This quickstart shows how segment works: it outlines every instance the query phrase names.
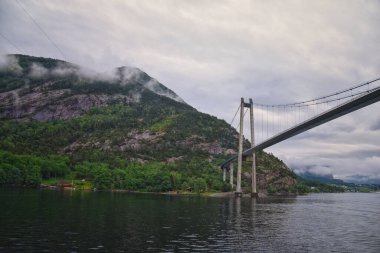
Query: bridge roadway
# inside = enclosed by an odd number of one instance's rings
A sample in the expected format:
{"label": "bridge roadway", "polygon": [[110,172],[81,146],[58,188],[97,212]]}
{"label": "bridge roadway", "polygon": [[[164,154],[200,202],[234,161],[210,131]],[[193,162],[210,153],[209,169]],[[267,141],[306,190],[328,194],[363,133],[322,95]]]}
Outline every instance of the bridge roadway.
{"label": "bridge roadway", "polygon": [[[246,156],[252,155],[254,151],[262,150],[273,145],[292,137],[313,128],[325,123],[352,112],[377,102],[380,101],[380,87],[372,89],[362,95],[346,102],[314,117],[295,126],[278,134],[255,146],[248,149],[243,152],[243,157]],[[220,168],[226,168],[228,171],[229,169],[228,165],[239,157],[236,155],[223,162]]]}

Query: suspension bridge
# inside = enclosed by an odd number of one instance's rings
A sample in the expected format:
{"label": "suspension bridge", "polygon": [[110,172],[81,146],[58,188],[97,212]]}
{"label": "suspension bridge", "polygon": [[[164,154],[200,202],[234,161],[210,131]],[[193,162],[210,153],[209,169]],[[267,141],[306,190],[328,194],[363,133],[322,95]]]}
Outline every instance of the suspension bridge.
{"label": "suspension bridge", "polygon": [[[222,163],[221,168],[223,171],[223,181],[226,181],[226,172],[229,171],[230,177],[230,184],[234,188],[234,162],[237,162],[238,166],[236,178],[236,187],[235,192],[236,196],[242,196],[241,180],[242,166],[243,159],[252,161],[251,180],[251,197],[258,197],[256,182],[256,161],[255,152],[269,147],[311,129],[330,121],[377,102],[380,100],[380,86],[375,84],[380,80],[380,77],[379,78],[324,96],[300,102],[273,105],[253,103],[251,98],[247,104],[242,97],[240,104],[230,124],[232,126],[235,119],[240,110],[240,120],[237,128],[239,128],[239,139],[238,154],[233,156]],[[250,111],[251,148],[243,150],[243,146],[244,138],[243,133],[244,117],[248,110]]]}

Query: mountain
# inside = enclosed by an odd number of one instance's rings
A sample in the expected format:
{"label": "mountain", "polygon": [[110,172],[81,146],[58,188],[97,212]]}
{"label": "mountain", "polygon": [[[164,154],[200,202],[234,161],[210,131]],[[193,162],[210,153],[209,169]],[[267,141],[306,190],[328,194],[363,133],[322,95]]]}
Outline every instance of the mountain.
{"label": "mountain", "polygon": [[339,179],[335,179],[332,174],[321,175],[313,173],[309,171],[305,171],[297,174],[303,179],[298,180],[304,185],[311,187],[310,191],[319,192],[371,192],[380,190],[380,185],[375,183],[368,183],[346,182]]}
{"label": "mountain", "polygon": [[[180,190],[184,191],[229,190],[228,184],[221,181],[221,173],[218,165],[233,152],[237,145],[238,133],[224,121],[198,111],[186,103],[174,92],[138,68],[130,67],[120,67],[106,73],[97,73],[74,64],[54,59],[21,55],[7,55],[0,66],[0,184],[11,184],[34,185],[53,178],[71,178],[80,184],[80,179],[90,180],[99,189],[120,189],[154,191]],[[297,192],[296,175],[288,169],[284,163],[270,154],[258,152],[258,184],[262,192]],[[245,179],[243,187],[249,188],[249,164],[243,168]],[[244,145],[250,146],[247,140]]]}
{"label": "mountain", "polygon": [[322,175],[317,174],[307,171],[303,172],[298,174],[298,175],[306,180],[313,181],[321,182],[322,183],[340,185],[344,185],[345,183],[344,181],[339,179],[335,179],[332,174]]}
{"label": "mountain", "polygon": [[350,183],[361,184],[371,184],[380,185],[380,179],[376,179],[368,177],[369,176],[357,175],[353,175],[346,179],[346,181]]}
{"label": "mountain", "polygon": [[139,69],[130,67],[121,67],[116,69],[112,72],[101,75],[85,69],[73,64],[57,60],[19,55],[14,56],[8,56],[7,64],[3,68],[0,84],[1,97],[3,108],[0,114],[0,118],[13,118],[30,120],[45,121],[57,119],[68,119],[78,116],[92,108],[120,102],[125,103],[139,102],[143,91],[149,90],[156,94],[167,97],[179,102],[184,103],[182,99],[172,91]]}

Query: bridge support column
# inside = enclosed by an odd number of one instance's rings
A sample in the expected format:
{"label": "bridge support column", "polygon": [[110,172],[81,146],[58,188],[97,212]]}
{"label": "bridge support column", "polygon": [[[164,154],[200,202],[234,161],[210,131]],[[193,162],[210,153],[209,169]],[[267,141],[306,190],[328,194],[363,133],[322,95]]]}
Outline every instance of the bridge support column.
{"label": "bridge support column", "polygon": [[223,182],[227,181],[226,180],[226,169],[227,168],[223,167]]}
{"label": "bridge support column", "polygon": [[[258,197],[257,189],[256,188],[256,160],[255,151],[253,151],[252,156],[252,161],[251,180],[251,197],[255,197],[254,198]],[[253,102],[251,98],[250,101],[250,117],[251,137],[251,147],[252,149],[255,145],[254,119],[253,106]]]}
{"label": "bridge support column", "polygon": [[229,165],[230,179],[231,190],[232,188],[233,190],[233,185],[234,187],[233,182],[234,167],[234,164],[231,162]]}
{"label": "bridge support column", "polygon": [[245,105],[244,104],[244,100],[245,99],[241,98],[240,115],[240,124],[239,139],[238,158],[238,166],[237,175],[236,190],[235,195],[240,197],[241,195],[242,197],[241,181],[242,163],[243,143],[243,127],[244,109]]}

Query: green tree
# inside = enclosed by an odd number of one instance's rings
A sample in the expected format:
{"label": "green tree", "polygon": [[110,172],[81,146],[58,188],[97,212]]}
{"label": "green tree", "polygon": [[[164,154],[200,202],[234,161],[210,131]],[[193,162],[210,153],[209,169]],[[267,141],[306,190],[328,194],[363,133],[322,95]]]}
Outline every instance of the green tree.
{"label": "green tree", "polygon": [[0,185],[5,184],[7,181],[7,176],[5,171],[3,170],[5,169],[0,168]]}
{"label": "green tree", "polygon": [[94,180],[94,187],[100,190],[111,189],[113,189],[113,182],[111,173],[106,166],[97,166],[96,169]]}
{"label": "green tree", "polygon": [[124,189],[126,188],[126,184],[125,180],[126,176],[126,172],[124,170],[120,169],[114,169],[116,170],[112,170],[112,178],[113,184],[115,189]]}
{"label": "green tree", "polygon": [[203,192],[207,190],[207,184],[205,180],[206,179],[200,178],[192,178],[192,180],[190,182],[191,187],[193,192],[199,193]]}
{"label": "green tree", "polygon": [[182,176],[179,172],[175,171],[170,171],[170,178],[171,184],[174,190],[177,190],[181,189]]}
{"label": "green tree", "polygon": [[41,182],[41,172],[40,167],[36,166],[38,165],[33,165],[32,167],[22,169],[26,172],[23,173],[24,175],[23,181],[25,185],[35,186],[39,186],[39,185]]}
{"label": "green tree", "polygon": [[8,171],[7,172],[7,183],[10,184],[16,185],[20,185],[22,181],[22,178],[21,173],[19,169],[14,167],[10,167]]}

